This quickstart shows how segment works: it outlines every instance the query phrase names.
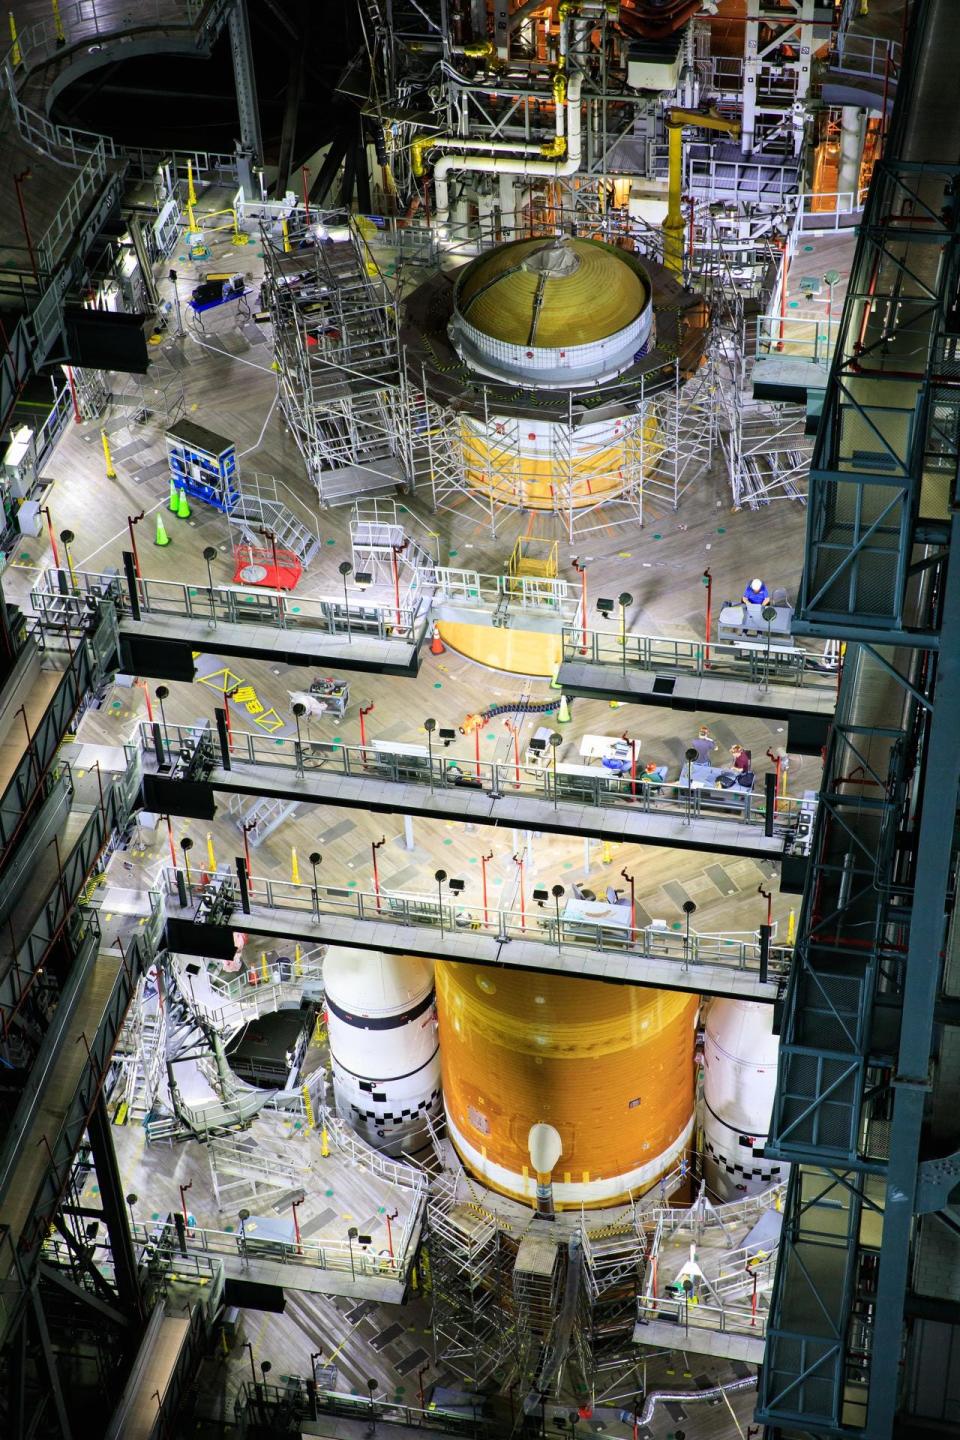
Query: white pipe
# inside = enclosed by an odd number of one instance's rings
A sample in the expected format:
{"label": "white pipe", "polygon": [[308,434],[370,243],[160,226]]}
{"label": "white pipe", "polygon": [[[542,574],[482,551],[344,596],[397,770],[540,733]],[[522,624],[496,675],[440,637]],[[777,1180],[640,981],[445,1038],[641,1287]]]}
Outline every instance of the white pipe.
{"label": "white pipe", "polygon": [[[451,170],[547,177],[557,179],[575,174],[581,167],[581,119],[580,108],[582,77],[578,71],[569,77],[566,104],[567,155],[563,162],[522,157],[513,158],[491,153],[494,147],[482,141],[484,154],[457,156],[445,156],[438,161],[433,170],[435,197],[435,222],[438,227],[447,225],[449,210],[449,188],[447,177]],[[562,133],[558,119],[558,135]]]}

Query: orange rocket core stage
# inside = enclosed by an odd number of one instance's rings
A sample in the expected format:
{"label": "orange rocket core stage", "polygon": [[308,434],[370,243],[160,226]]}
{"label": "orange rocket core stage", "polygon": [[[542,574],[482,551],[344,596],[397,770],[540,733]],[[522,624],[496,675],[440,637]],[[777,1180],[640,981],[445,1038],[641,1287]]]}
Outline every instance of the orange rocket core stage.
{"label": "orange rocket core stage", "polygon": [[444,1098],[453,1141],[466,1165],[490,1187],[527,1201],[534,1192],[526,1139],[532,1125],[543,1121],[557,1127],[564,1151],[553,1174],[557,1204],[611,1205],[649,1188],[672,1166],[686,1145],[694,1107],[694,1027],[699,998],[692,995],[441,961],[436,976]]}

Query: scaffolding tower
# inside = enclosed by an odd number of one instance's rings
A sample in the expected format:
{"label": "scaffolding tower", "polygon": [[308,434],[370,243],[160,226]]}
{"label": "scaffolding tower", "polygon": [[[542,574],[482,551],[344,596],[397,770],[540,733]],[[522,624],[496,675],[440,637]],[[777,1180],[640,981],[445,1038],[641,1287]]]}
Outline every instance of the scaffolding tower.
{"label": "scaffolding tower", "polygon": [[410,484],[401,441],[404,403],[395,298],[380,271],[363,228],[370,223],[327,212],[307,222],[298,212],[298,219],[283,222],[279,236],[265,223],[260,227],[265,266],[263,299],[271,318],[281,406],[322,505],[352,504],[357,496],[386,491]]}
{"label": "scaffolding tower", "polygon": [[433,1181],[427,1212],[427,1240],[432,1290],[432,1323],[436,1362],[447,1366],[477,1388],[513,1367],[516,1330],[510,1283],[515,1244],[499,1227],[494,1213],[476,1201],[458,1199],[454,1187],[439,1190]]}

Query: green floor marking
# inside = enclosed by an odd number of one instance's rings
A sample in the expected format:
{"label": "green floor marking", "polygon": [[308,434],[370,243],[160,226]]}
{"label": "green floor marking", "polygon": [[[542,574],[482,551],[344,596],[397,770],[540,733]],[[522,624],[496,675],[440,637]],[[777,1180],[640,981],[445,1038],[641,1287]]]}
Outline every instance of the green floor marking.
{"label": "green floor marking", "polygon": [[433,688],[438,689],[442,688],[442,682],[435,682]]}
{"label": "green floor marking", "polygon": [[351,880],[348,884],[348,888],[356,888],[358,882],[355,880]]}
{"label": "green floor marking", "polygon": [[451,549],[449,552],[450,557],[452,558],[456,557],[460,552],[456,549]]}
{"label": "green floor marking", "polygon": [[453,842],[451,838],[445,838],[442,843],[445,845],[452,845]]}
{"label": "green floor marking", "polygon": [[496,737],[493,733],[489,733],[484,737],[489,741],[494,741]]}
{"label": "green floor marking", "polygon": [[726,534],[726,527],[718,527],[716,533],[719,534]]}
{"label": "green floor marking", "polygon": [[326,542],[327,545],[335,545],[336,542],[335,539],[328,539]]}
{"label": "green floor marking", "polygon": [[658,533],[653,533],[655,534],[651,537],[655,540],[662,540],[662,534]]}
{"label": "green floor marking", "polygon": [[331,1187],[325,1191],[325,1196],[328,1198],[334,1196],[334,1191]]}
{"label": "green floor marking", "polygon": [[292,613],[300,613],[302,607],[298,606],[291,607]]}

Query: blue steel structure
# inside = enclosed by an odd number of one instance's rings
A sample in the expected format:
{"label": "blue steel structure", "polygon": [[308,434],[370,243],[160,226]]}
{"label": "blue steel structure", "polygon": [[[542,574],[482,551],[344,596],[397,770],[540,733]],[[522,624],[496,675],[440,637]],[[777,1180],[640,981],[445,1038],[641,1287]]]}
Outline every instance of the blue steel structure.
{"label": "blue steel structure", "polygon": [[960,1128],[956,1123],[954,936],[960,760],[960,316],[960,109],[956,106],[957,14],[952,0],[916,0],[890,134],[867,201],[811,469],[805,566],[795,630],[848,642],[843,682],[828,748],[796,954],[782,1015],[778,1088],[767,1153],[793,1163],[757,1408],[772,1435],[885,1437],[956,1433],[960,1335],[960,1220],[949,1203],[960,1176]]}

